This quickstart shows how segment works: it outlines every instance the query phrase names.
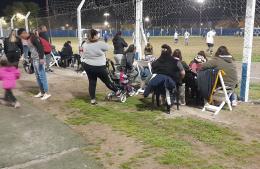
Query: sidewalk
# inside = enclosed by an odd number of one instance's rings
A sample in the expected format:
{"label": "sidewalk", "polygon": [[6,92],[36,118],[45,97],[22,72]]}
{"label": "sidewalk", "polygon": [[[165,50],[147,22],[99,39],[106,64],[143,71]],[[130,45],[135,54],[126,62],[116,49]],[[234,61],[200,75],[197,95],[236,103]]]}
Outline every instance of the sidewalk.
{"label": "sidewalk", "polygon": [[22,109],[16,109],[5,107],[0,104],[0,169],[98,169],[103,168],[80,150],[86,146],[86,145],[83,139],[75,133],[67,126],[59,121],[49,114],[45,112],[41,112],[28,103],[22,102]]}

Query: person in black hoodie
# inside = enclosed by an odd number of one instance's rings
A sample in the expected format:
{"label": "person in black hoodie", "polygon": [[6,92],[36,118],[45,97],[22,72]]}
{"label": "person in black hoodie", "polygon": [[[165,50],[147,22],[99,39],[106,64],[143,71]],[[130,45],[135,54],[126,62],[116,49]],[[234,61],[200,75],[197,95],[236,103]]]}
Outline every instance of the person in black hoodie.
{"label": "person in black hoodie", "polygon": [[181,83],[181,81],[184,77],[185,75],[185,71],[183,66],[180,60],[177,59],[172,56],[172,51],[171,47],[165,44],[166,45],[162,45],[162,53],[160,57],[155,61],[152,64],[152,70],[153,74],[161,74],[169,76],[178,84],[179,83]]}
{"label": "person in black hoodie", "polygon": [[122,33],[119,31],[115,36],[113,39],[114,51],[115,56],[114,57],[116,64],[120,64],[121,66],[122,59],[124,55],[124,48],[127,47],[128,47],[128,45],[122,37],[121,38]]}
{"label": "person in black hoodie", "polygon": [[63,64],[64,62],[64,67],[70,66],[69,65],[72,59],[73,53],[73,51],[71,45],[71,41],[67,41],[64,45],[61,52],[61,57]]}
{"label": "person in black hoodie", "polygon": [[16,36],[16,34],[15,30],[12,30],[9,36],[9,37],[4,40],[4,51],[6,55],[7,59],[9,63],[17,68],[18,68],[19,61],[21,56],[23,53],[23,45],[21,39]]}

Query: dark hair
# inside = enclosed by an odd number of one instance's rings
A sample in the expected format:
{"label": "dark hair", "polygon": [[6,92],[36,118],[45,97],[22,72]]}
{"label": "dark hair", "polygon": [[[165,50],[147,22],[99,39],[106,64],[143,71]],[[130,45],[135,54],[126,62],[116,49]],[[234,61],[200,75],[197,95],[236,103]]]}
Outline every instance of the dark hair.
{"label": "dark hair", "polygon": [[19,28],[17,32],[18,37],[19,36],[24,32],[26,32],[26,29],[24,28]]}
{"label": "dark hair", "polygon": [[177,49],[174,51],[172,56],[176,58],[179,58],[180,60],[181,62],[183,58],[182,59],[182,54],[180,50],[181,49]]}
{"label": "dark hair", "polygon": [[120,32],[119,30],[116,35],[117,36],[121,36],[122,34],[121,30]]}
{"label": "dark hair", "polygon": [[1,59],[0,62],[0,66],[7,67],[5,66],[9,66],[9,63],[7,59]]}
{"label": "dark hair", "polygon": [[135,51],[136,47],[135,48],[134,44],[131,44],[128,48],[125,53],[133,53]]}
{"label": "dark hair", "polygon": [[71,41],[67,41],[66,43],[71,44]]}
{"label": "dark hair", "polygon": [[94,38],[97,34],[98,36],[98,31],[94,29],[91,29],[89,33],[89,37],[88,38],[90,42],[93,42],[94,40]]}
{"label": "dark hair", "polygon": [[198,55],[203,56],[206,60],[207,61],[208,60],[205,52],[204,51],[200,51],[199,53],[198,51]]}
{"label": "dark hair", "polygon": [[166,44],[164,44],[164,46],[163,44],[161,48],[162,48],[161,56],[159,57],[165,57],[170,56],[170,58],[172,54],[172,50],[170,46]]}
{"label": "dark hair", "polygon": [[215,57],[219,57],[221,55],[230,55],[230,54],[226,46],[220,46],[215,54]]}

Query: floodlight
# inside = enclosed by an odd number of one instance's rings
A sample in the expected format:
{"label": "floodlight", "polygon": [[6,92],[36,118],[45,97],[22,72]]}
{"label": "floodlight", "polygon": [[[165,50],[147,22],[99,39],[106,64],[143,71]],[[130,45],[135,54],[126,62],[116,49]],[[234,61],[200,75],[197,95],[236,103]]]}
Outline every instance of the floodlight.
{"label": "floodlight", "polygon": [[104,23],[105,26],[108,26],[109,24],[108,20],[107,22],[106,20]]}
{"label": "floodlight", "polygon": [[198,3],[204,3],[206,1],[204,0],[197,0]]}
{"label": "floodlight", "polygon": [[145,19],[145,22],[149,22],[150,20],[149,16],[148,18],[147,16]]}
{"label": "floodlight", "polygon": [[25,16],[23,14],[19,13],[17,13],[16,16],[17,19],[21,21],[21,20],[25,19]]}
{"label": "floodlight", "polygon": [[110,16],[110,14],[106,12],[107,13],[104,13],[105,18],[106,17]]}

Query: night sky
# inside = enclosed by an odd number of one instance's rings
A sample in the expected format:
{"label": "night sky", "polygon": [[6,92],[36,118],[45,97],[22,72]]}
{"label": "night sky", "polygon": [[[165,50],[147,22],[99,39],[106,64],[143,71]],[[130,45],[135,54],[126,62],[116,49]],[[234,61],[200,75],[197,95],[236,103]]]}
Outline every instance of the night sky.
{"label": "night sky", "polygon": [[4,15],[3,14],[3,11],[7,5],[11,4],[16,1],[21,2],[34,2],[39,4],[40,8],[44,7],[45,3],[45,0],[0,0],[0,16]]}

